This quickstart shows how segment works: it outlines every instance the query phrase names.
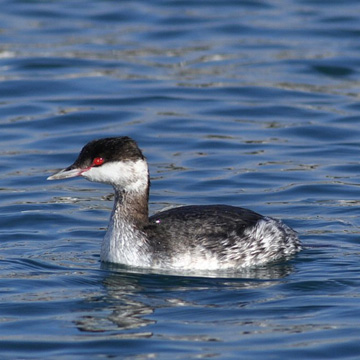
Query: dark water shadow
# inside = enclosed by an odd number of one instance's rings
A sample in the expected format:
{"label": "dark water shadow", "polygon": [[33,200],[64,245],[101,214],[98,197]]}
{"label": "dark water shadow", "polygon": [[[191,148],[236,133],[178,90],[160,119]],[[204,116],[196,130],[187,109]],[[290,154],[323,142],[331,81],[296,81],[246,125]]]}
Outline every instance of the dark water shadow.
{"label": "dark water shadow", "polygon": [[104,276],[102,283],[104,287],[104,295],[100,297],[90,297],[86,299],[87,305],[92,304],[92,310],[77,320],[76,325],[82,332],[111,332],[116,331],[118,337],[133,338],[152,337],[152,331],[140,331],[140,329],[148,328],[157,323],[155,313],[160,309],[177,307],[202,308],[219,308],[224,301],[231,304],[233,301],[236,306],[244,306],[248,302],[247,295],[254,294],[277,284],[288,277],[295,270],[290,262],[283,262],[237,272],[216,272],[196,274],[165,271],[152,271],[148,269],[142,269],[113,264],[102,264],[101,269]]}

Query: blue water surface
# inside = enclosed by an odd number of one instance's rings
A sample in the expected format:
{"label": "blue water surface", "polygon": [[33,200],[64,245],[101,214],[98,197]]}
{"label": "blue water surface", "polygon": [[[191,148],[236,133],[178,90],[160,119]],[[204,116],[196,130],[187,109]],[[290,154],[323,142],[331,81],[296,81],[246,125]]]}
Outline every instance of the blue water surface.
{"label": "blue water surface", "polygon": [[[360,355],[360,253],[359,249],[360,95],[360,5],[359,1],[271,0],[237,1],[114,1],[72,0],[48,1],[0,0],[0,195],[0,359],[195,359],[358,359]],[[149,160],[151,175],[150,213],[175,205],[220,203],[241,206],[282,219],[298,231],[305,249],[291,260],[233,274],[209,274],[164,273],[121,266],[101,265],[99,259],[100,244],[105,232],[113,200],[111,188],[82,179],[47,183],[47,175],[72,163],[83,145],[92,138],[125,135],[135,138]]]}

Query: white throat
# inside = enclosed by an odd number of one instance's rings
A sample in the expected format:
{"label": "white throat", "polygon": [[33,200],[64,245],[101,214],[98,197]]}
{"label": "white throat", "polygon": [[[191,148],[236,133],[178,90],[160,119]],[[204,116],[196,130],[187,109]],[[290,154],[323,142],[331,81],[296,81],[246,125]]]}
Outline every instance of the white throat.
{"label": "white throat", "polygon": [[121,210],[115,205],[110,220],[107,232],[102,242],[100,258],[104,262],[118,263],[136,266],[151,266],[151,256],[149,252],[146,236],[125,219],[122,216]]}
{"label": "white throat", "polygon": [[140,159],[135,161],[115,161],[103,164],[102,166],[90,168],[88,171],[83,172],[82,176],[91,181],[113,185],[116,189],[121,189],[127,192],[140,192],[147,191],[148,183],[148,166],[145,160]]}
{"label": "white throat", "polygon": [[[105,163],[101,166],[92,168],[82,174],[88,180],[112,185],[115,190],[115,194],[114,207],[111,216],[107,232],[103,240],[101,248],[101,260],[106,262],[119,263],[138,266],[150,266],[151,262],[151,257],[149,254],[147,240],[145,235],[141,230],[137,228],[137,211],[139,211],[147,217],[147,197],[149,182],[148,166],[145,160],[140,159],[135,161],[116,161]],[[140,208],[143,204],[144,208]]]}

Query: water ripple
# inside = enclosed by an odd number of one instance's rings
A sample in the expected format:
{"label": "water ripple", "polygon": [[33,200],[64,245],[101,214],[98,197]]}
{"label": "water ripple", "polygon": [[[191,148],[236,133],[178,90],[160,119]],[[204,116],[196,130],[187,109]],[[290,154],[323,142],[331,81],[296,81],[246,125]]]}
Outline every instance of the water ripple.
{"label": "water ripple", "polygon": [[[98,358],[102,357],[171,358],[215,357],[224,358],[353,358],[359,352],[357,314],[359,307],[359,250],[358,191],[359,31],[359,5],[357,1],[330,2],[295,0],[286,3],[263,1],[164,1],[144,2],[82,1],[35,2],[1,0],[0,93],[0,153],[3,161],[0,170],[1,215],[0,330],[2,358]],[[82,180],[54,183],[45,181],[49,174],[72,163],[83,144],[94,138],[128,134],[136,139],[149,160],[152,181],[150,213],[173,205],[221,203],[244,206],[283,219],[300,233],[305,250],[289,261],[238,273],[159,273],[122,266],[100,265],[99,250],[112,206],[112,189]]]}

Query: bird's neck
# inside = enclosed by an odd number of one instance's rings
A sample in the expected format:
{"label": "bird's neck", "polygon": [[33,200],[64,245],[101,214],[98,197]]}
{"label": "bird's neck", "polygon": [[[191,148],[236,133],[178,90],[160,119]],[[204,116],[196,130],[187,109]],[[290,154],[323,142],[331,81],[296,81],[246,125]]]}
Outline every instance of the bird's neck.
{"label": "bird's neck", "polygon": [[109,226],[102,245],[101,252],[101,261],[112,262],[142,266],[148,266],[150,262],[147,239],[145,234],[142,229],[148,222],[148,187],[142,191],[126,191],[115,187],[115,193],[114,206],[111,215]]}
{"label": "bird's neck", "polygon": [[115,189],[115,195],[113,211],[112,216],[116,215],[116,220],[125,221],[131,224],[135,227],[139,229],[144,228],[142,227],[148,223],[148,200],[149,196],[148,189],[144,189],[144,191],[125,191],[121,189]]}

